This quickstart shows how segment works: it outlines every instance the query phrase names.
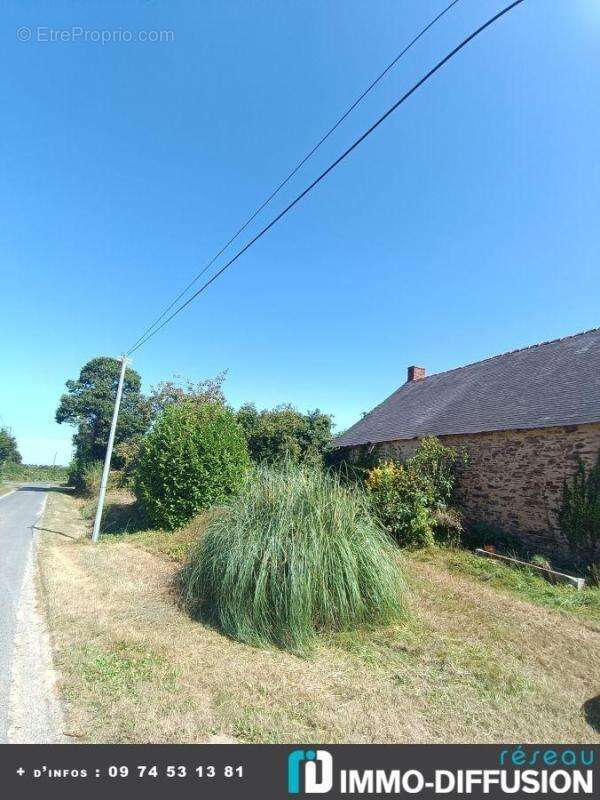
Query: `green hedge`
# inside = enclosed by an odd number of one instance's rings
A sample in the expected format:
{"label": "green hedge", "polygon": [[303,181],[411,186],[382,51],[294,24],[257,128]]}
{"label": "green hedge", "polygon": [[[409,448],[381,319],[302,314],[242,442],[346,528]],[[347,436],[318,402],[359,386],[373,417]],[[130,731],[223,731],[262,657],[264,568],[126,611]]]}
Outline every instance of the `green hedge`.
{"label": "green hedge", "polygon": [[250,463],[245,437],[232,412],[218,403],[197,404],[190,401],[168,406],[161,414],[152,429],[143,439],[134,478],[135,493],[147,518],[155,526],[170,530],[183,526],[201,509],[223,502],[237,490]]}

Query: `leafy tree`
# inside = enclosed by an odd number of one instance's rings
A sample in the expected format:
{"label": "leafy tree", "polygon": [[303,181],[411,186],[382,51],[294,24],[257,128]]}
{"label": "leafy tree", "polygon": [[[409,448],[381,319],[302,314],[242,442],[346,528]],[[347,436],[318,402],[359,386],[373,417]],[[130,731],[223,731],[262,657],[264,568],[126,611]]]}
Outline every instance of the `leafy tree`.
{"label": "leafy tree", "polygon": [[331,439],[332,417],[317,410],[303,414],[290,405],[281,405],[272,410],[257,411],[254,404],[249,403],[242,406],[237,413],[237,419],[246,434],[250,456],[255,462],[272,464],[288,460],[298,463],[318,465],[322,463],[324,453]]}
{"label": "leafy tree", "polygon": [[[213,377],[194,382],[190,379],[183,379],[175,374],[173,380],[163,381],[152,387],[149,397],[147,398],[150,421],[155,421],[167,407],[189,401],[196,404],[211,403],[217,403],[225,407],[226,401],[222,386],[226,377],[226,370]],[[143,437],[140,433],[114,445],[114,463],[119,467],[119,474],[117,478],[118,485],[133,487]],[[81,471],[75,466],[74,473],[77,474]]]}
{"label": "leafy tree", "polygon": [[8,462],[20,464],[22,460],[21,455],[18,449],[16,438],[11,433],[9,429],[4,427],[0,429],[0,465],[6,462]]}
{"label": "leafy tree", "polygon": [[187,401],[168,405],[143,440],[135,474],[135,492],[145,514],[154,525],[170,530],[184,525],[201,509],[223,502],[237,490],[250,463],[244,434],[231,411],[219,403],[197,403]]}
{"label": "leafy tree", "polygon": [[178,376],[174,376],[174,380],[160,382],[156,387],[152,387],[149,399],[151,414],[153,418],[157,417],[167,406],[189,400],[196,403],[219,403],[225,406],[226,400],[222,387],[228,371],[222,371],[214,377],[195,382],[189,379],[182,379]]}
{"label": "leafy tree", "polygon": [[[75,461],[82,465],[97,460],[103,460],[106,450],[121,365],[118,360],[106,357],[98,357],[87,362],[82,368],[78,379],[66,381],[67,393],[62,395],[56,414],[56,421],[78,426],[73,439],[75,447]],[[150,416],[149,405],[141,393],[141,378],[135,370],[126,368],[120,412],[115,437],[115,443],[124,442],[145,432],[148,428]]]}

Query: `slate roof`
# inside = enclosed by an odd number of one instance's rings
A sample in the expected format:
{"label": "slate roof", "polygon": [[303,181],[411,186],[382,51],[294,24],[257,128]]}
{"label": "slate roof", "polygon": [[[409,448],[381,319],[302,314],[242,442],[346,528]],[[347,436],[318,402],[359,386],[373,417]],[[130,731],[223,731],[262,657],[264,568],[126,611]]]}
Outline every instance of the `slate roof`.
{"label": "slate roof", "polygon": [[406,383],[336,440],[333,445],[340,447],[414,438],[429,434],[459,434],[517,429],[528,429],[595,422],[600,421],[600,327],[585,332],[492,357],[479,362]]}

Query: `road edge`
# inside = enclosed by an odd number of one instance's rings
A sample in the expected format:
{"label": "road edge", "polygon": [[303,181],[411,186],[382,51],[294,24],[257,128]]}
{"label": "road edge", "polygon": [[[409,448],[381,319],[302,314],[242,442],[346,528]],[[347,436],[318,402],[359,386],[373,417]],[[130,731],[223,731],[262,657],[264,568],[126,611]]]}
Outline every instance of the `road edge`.
{"label": "road edge", "polygon": [[32,536],[17,613],[17,623],[12,663],[9,701],[7,741],[11,744],[35,744],[64,743],[69,741],[64,734],[65,719],[58,687],[58,676],[54,666],[52,646],[44,612],[44,604],[40,594],[39,566],[37,556],[37,538],[34,527],[43,518],[48,497],[46,493],[41,511],[32,527]]}

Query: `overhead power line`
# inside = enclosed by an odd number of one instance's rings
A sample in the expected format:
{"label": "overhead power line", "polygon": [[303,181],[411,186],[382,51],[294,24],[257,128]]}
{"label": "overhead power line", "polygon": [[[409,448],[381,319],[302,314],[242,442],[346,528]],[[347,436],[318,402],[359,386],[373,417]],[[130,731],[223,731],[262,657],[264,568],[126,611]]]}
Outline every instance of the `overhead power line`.
{"label": "overhead power line", "polygon": [[413,94],[448,62],[468,44],[494,23],[514,8],[524,2],[524,0],[515,0],[492,17],[475,30],[443,58],[417,82],[372,125],[325,170],[255,236],[192,295],[168,316],[160,325],[143,337],[128,351],[128,356],[137,350],[163,328],[202,293],[233,264],[257,241],[263,236],[325,178],[331,171],[349,155],[377,128]]}
{"label": "overhead power line", "polygon": [[369,85],[339,118],[335,123],[322,137],[306,156],[304,156],[280,183],[204,267],[185,287],[142,334],[132,346],[132,350],[154,328],[189,290],[254,220],[286,185],[301,168],[317,151],[359,104],[398,62],[425,34],[440,19],[461,0],[453,0],[421,30]]}

